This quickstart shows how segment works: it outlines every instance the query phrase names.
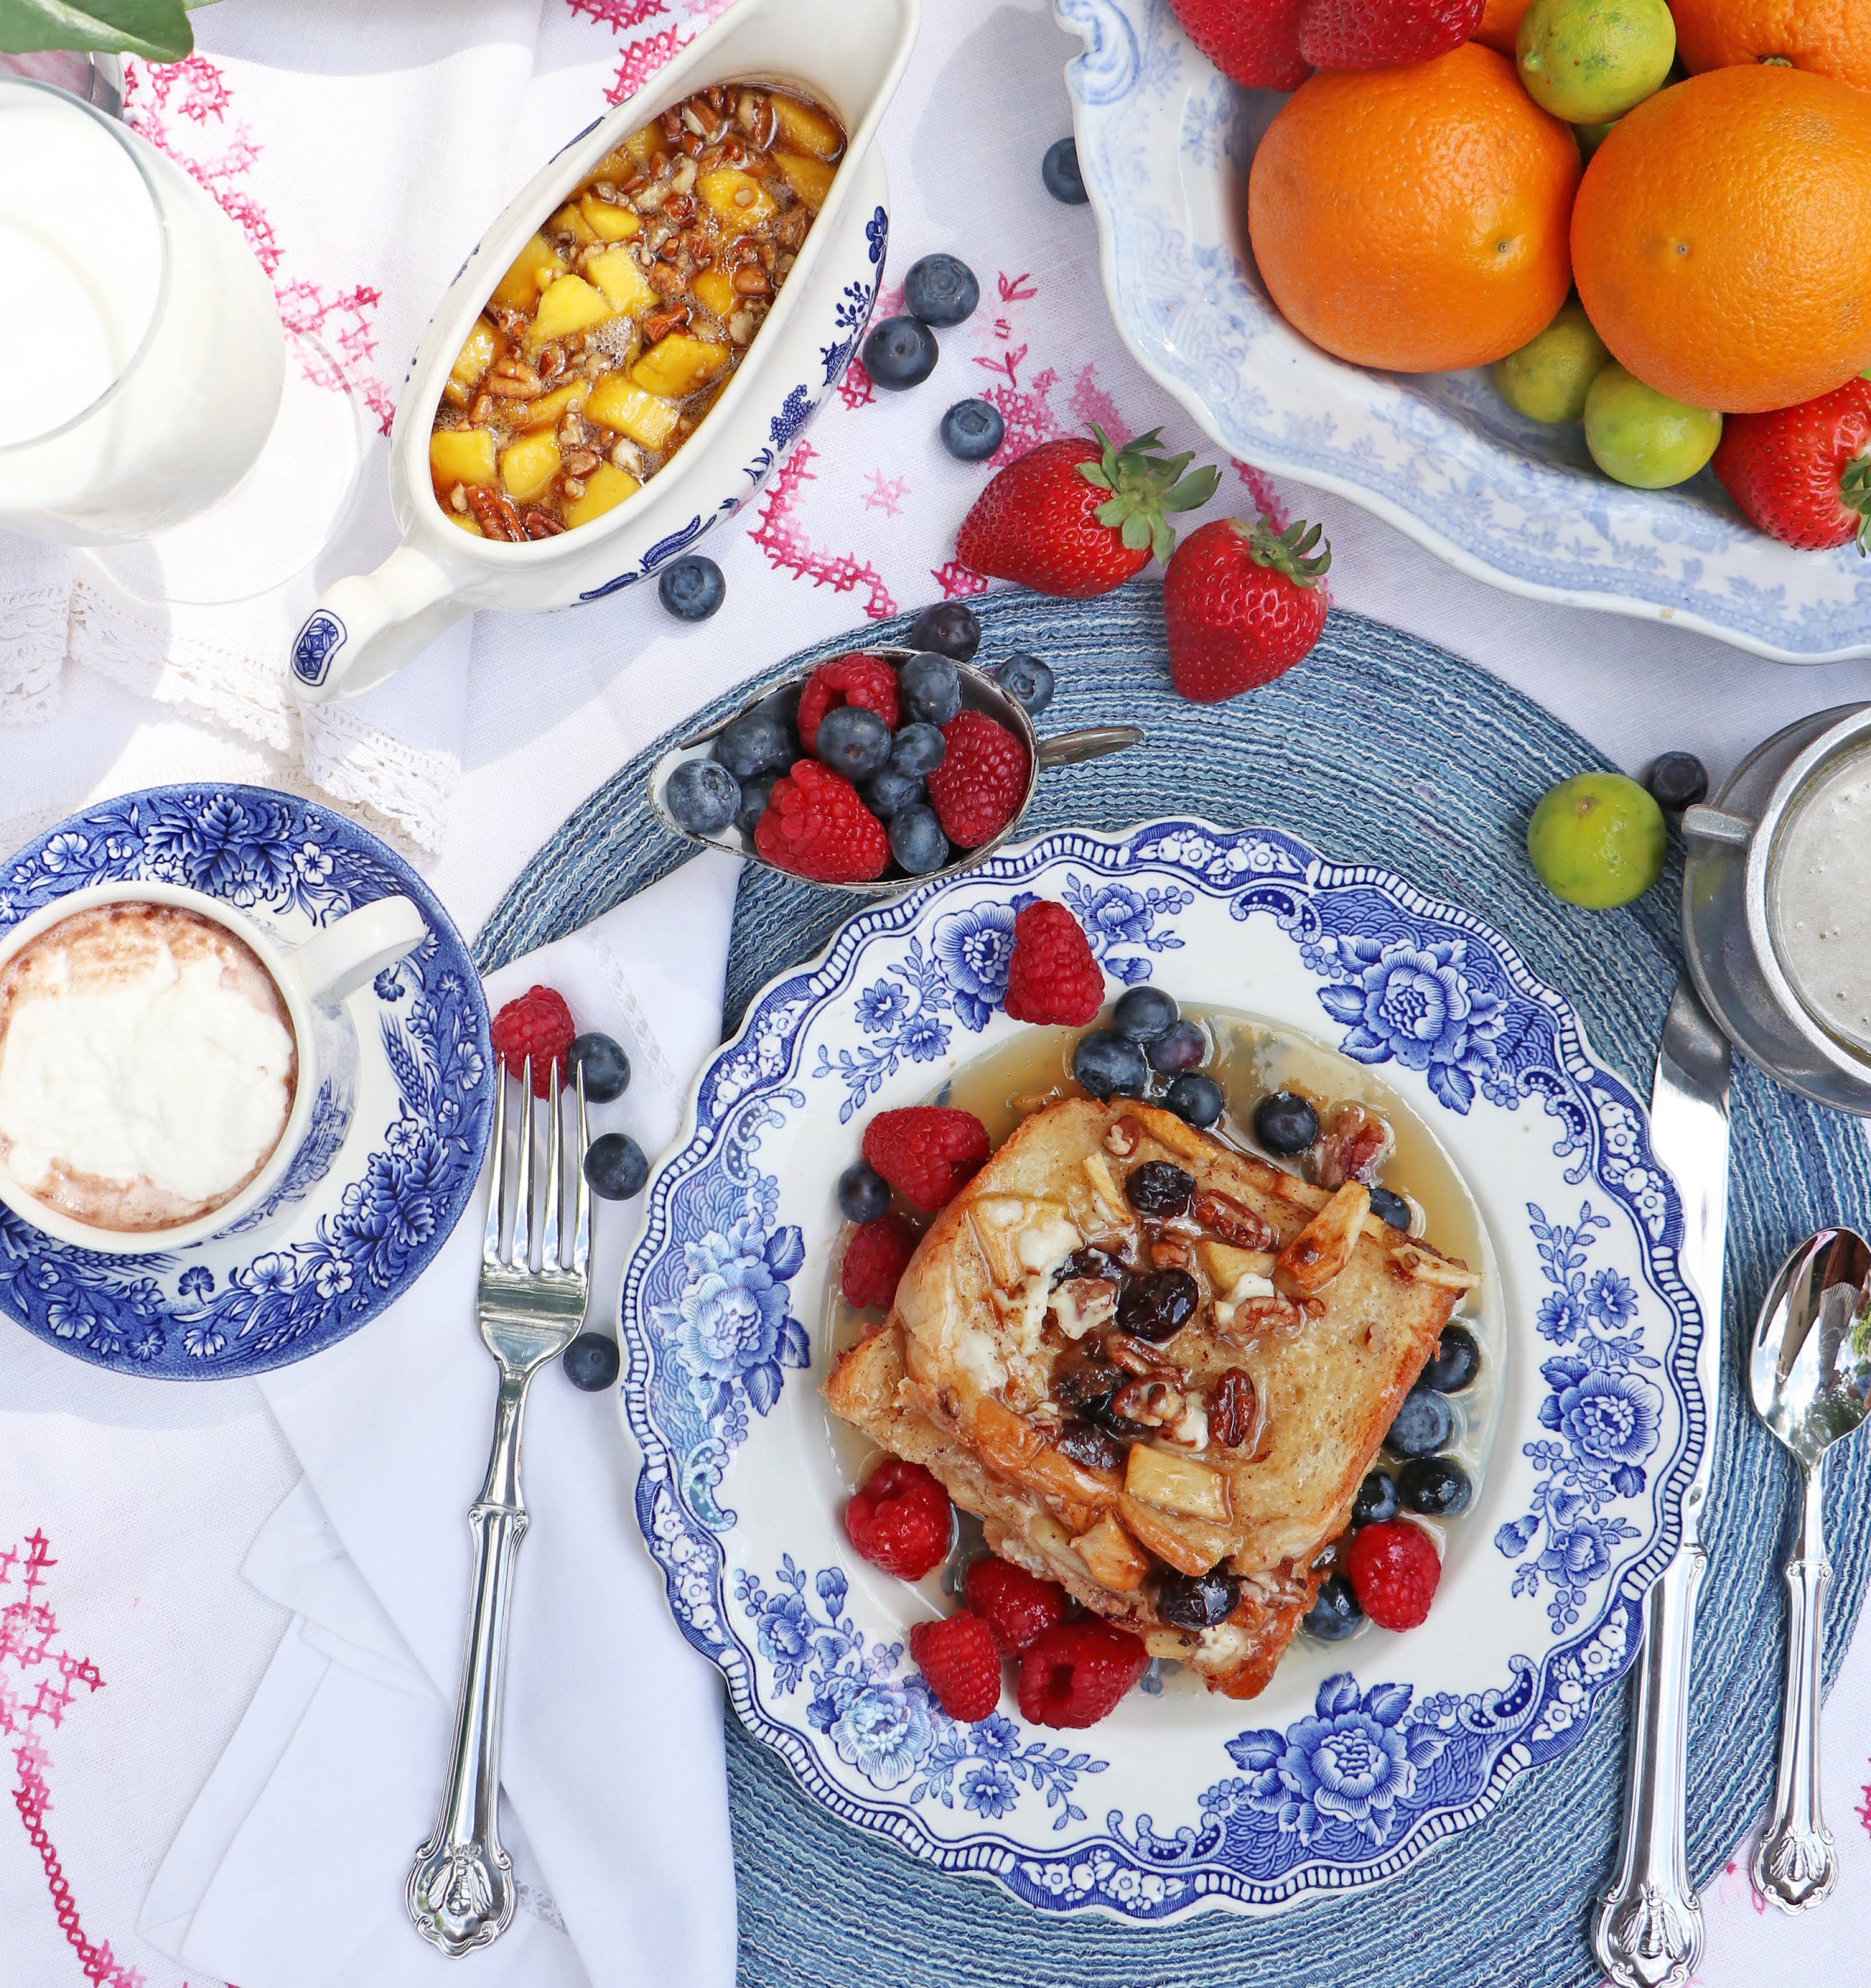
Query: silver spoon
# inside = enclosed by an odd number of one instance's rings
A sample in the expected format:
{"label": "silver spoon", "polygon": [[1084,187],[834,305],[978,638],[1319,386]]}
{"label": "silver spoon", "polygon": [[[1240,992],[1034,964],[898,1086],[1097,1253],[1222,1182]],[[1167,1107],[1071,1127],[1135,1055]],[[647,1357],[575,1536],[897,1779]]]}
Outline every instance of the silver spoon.
{"label": "silver spoon", "polygon": [[1802,1516],[1793,1553],[1784,1568],[1791,1604],[1781,1746],[1772,1814],[1756,1854],[1752,1872],[1756,1888],[1790,1914],[1808,1909],[1830,1895],[1839,1876],[1835,1843],[1821,1811],[1819,1761],[1822,1594],[1831,1574],[1822,1533],[1822,1466],[1825,1450],[1859,1427],[1871,1395],[1871,1245],[1851,1229],[1822,1229],[1795,1250],[1782,1267],[1761,1310],[1751,1351],[1750,1386],[1755,1409],[1793,1455],[1802,1472]]}

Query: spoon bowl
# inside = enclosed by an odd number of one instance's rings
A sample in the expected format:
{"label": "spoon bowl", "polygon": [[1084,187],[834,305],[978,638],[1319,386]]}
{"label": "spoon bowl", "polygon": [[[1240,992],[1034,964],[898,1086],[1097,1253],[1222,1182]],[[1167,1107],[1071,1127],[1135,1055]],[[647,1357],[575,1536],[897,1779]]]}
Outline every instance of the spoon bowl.
{"label": "spoon bowl", "polygon": [[1799,1463],[1802,1480],[1800,1523],[1792,1554],[1784,1569],[1791,1603],[1781,1740],[1773,1811],[1754,1861],[1755,1887],[1788,1912],[1805,1911],[1829,1897],[1838,1881],[1836,1848],[1822,1814],[1819,1769],[1823,1591],[1832,1572],[1825,1557],[1822,1518],[1822,1465],[1826,1450],[1858,1429],[1871,1403],[1871,1243],[1849,1228],[1822,1229],[1795,1250],[1783,1266],[1761,1308],[1749,1354],[1749,1384],[1755,1410]]}

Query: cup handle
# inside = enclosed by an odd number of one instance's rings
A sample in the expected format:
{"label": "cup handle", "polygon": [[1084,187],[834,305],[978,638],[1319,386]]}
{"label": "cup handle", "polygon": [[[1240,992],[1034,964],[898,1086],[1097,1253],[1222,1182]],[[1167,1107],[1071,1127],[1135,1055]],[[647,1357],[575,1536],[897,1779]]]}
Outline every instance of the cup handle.
{"label": "cup handle", "polygon": [[422,913],[411,900],[401,895],[378,899],[347,914],[286,956],[283,964],[309,1002],[328,1003],[343,1000],[423,942],[428,932]]}
{"label": "cup handle", "polygon": [[400,546],[373,573],[341,579],[326,590],[295,636],[288,677],[300,704],[318,705],[352,697],[375,686],[417,656],[469,610],[453,597],[458,580],[443,564],[410,545]]}

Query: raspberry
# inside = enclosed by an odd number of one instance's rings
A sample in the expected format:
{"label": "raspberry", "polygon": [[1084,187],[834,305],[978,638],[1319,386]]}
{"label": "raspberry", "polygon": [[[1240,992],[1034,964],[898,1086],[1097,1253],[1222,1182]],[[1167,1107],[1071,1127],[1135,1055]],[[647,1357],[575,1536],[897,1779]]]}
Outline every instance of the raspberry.
{"label": "raspberry", "polygon": [[964,1597],[969,1608],[988,1622],[996,1647],[1005,1655],[1023,1654],[1043,1632],[1057,1626],[1065,1618],[1066,1595],[1058,1584],[1040,1579],[1007,1561],[990,1556],[971,1562],[964,1577]]}
{"label": "raspberry", "polygon": [[999,1657],[990,1627],[978,1616],[966,1611],[941,1621],[917,1623],[909,1629],[909,1652],[945,1712],[957,1722],[973,1723],[989,1717],[998,1704],[1002,1682]]}
{"label": "raspberry", "polygon": [[959,847],[973,848],[991,840],[1014,817],[1025,796],[1030,775],[1029,756],[1025,745],[1013,732],[978,712],[964,710],[942,729],[947,749],[942,762],[928,776],[928,796],[946,837]]}
{"label": "raspberry", "polygon": [[843,1523],[852,1546],[861,1556],[885,1570],[907,1580],[919,1580],[942,1563],[950,1550],[953,1513],[947,1493],[933,1476],[922,1466],[887,1456],[877,1465],[848,1503]]}
{"label": "raspberry", "polygon": [[846,1246],[841,1268],[841,1289],[845,1300],[855,1307],[888,1309],[892,1302],[898,1283],[916,1246],[917,1237],[901,1215],[889,1213],[857,1228]]}
{"label": "raspberry", "polygon": [[1032,1723],[1059,1728],[1081,1728],[1095,1724],[1111,1712],[1149,1666],[1149,1653],[1139,1638],[1095,1618],[1046,1629],[1021,1658],[1017,1689],[1021,1715]]}
{"label": "raspberry", "polygon": [[1426,1618],[1440,1581],[1441,1564],[1433,1543],[1424,1530],[1409,1523],[1394,1521],[1370,1524],[1355,1532],[1345,1561],[1348,1576],[1363,1611],[1381,1627],[1398,1631],[1416,1627]]}
{"label": "raspberry", "polygon": [[854,654],[834,659],[814,671],[801,695],[797,715],[797,726],[802,743],[808,752],[815,750],[818,724],[830,710],[849,705],[875,712],[893,732],[898,724],[898,691],[895,672],[881,658],[862,654]]}
{"label": "raspberry", "polygon": [[969,1112],[944,1107],[912,1107],[882,1113],[867,1126],[862,1141],[863,1157],[887,1182],[919,1210],[932,1213],[942,1208],[978,1170],[989,1155],[990,1141],[984,1125]]}
{"label": "raspberry", "polygon": [[756,850],[763,858],[781,869],[815,881],[836,883],[868,881],[880,875],[889,859],[886,828],[867,808],[854,788],[839,775],[811,760],[801,760],[775,783],[754,830]]}
{"label": "raspberry", "polygon": [[557,1062],[562,1082],[569,1073],[568,1055],[577,1033],[567,1004],[557,990],[536,984],[526,995],[505,1003],[495,1017],[489,1030],[492,1046],[500,1061],[514,1077],[520,1077],[526,1058],[532,1058],[533,1095],[542,1097],[548,1094],[553,1063]]}
{"label": "raspberry", "polygon": [[1027,905],[1017,915],[1003,1006],[1010,1019],[1033,1023],[1083,1026],[1093,1019],[1104,1002],[1104,978],[1083,931],[1070,911],[1059,904],[1044,901]]}

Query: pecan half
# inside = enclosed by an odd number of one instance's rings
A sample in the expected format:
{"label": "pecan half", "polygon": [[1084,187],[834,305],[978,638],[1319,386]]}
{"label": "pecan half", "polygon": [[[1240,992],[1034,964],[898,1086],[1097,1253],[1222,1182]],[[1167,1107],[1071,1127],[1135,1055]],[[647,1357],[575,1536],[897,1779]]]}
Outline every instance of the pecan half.
{"label": "pecan half", "polygon": [[776,238],[783,247],[795,253],[802,246],[810,225],[810,211],[802,205],[791,208],[782,217],[776,228]]}
{"label": "pecan half", "polygon": [[1231,1320],[1226,1329],[1218,1327],[1219,1335],[1234,1344],[1247,1344],[1279,1327],[1298,1327],[1304,1316],[1300,1306],[1285,1297],[1276,1294],[1270,1297],[1248,1297],[1235,1306]]}
{"label": "pecan half", "polygon": [[1238,1449],[1244,1445],[1253,1433],[1257,1404],[1256,1390],[1251,1378],[1242,1369],[1231,1367],[1222,1374],[1210,1396],[1207,1405],[1208,1426],[1211,1440],[1223,1448]]}
{"label": "pecan half", "polygon": [[1375,1178],[1392,1143],[1392,1136],[1386,1124],[1355,1102],[1347,1102],[1335,1110],[1317,1146],[1314,1176],[1318,1185],[1335,1191],[1353,1179],[1369,1185]]}
{"label": "pecan half", "polygon": [[1117,1120],[1107,1129],[1102,1142],[1107,1152],[1118,1158],[1128,1158],[1135,1152],[1142,1137],[1142,1128],[1135,1117],[1127,1114]]}
{"label": "pecan half", "polygon": [[486,537],[516,543],[528,536],[512,500],[489,486],[478,485],[469,488],[465,496],[469,509]]}
{"label": "pecan half", "polygon": [[645,343],[653,343],[689,324],[692,316],[691,307],[685,302],[671,302],[646,314],[640,324]]}
{"label": "pecan half", "polygon": [[1166,1379],[1139,1378],[1126,1383],[1114,1396],[1111,1405],[1113,1414],[1149,1428],[1162,1428],[1176,1422],[1182,1415],[1187,1403],[1182,1388]]}
{"label": "pecan half", "polygon": [[1257,1212],[1227,1196],[1206,1190],[1195,1195],[1189,1212],[1203,1229],[1235,1247],[1254,1250],[1266,1250],[1274,1241],[1274,1232],[1269,1223]]}
{"label": "pecan half", "polygon": [[563,522],[538,508],[532,507],[524,513],[523,522],[526,536],[530,539],[537,540],[564,533],[567,528]]}
{"label": "pecan half", "polygon": [[773,294],[772,283],[766,272],[756,264],[744,264],[733,272],[731,279],[732,289],[738,296],[753,298],[768,297]]}
{"label": "pecan half", "polygon": [[1151,1265],[1156,1269],[1190,1269],[1193,1263],[1193,1252],[1186,1243],[1164,1238],[1151,1241],[1148,1253]]}
{"label": "pecan half", "polygon": [[686,286],[687,278],[674,265],[673,257],[670,261],[658,261],[648,272],[648,280],[651,289],[666,300],[678,298]]}
{"label": "pecan half", "polygon": [[576,449],[564,458],[563,467],[568,476],[587,478],[600,465],[601,458],[597,451],[587,448]]}
{"label": "pecan half", "polygon": [[1182,1369],[1160,1357],[1152,1346],[1125,1333],[1114,1332],[1106,1335],[1101,1347],[1106,1360],[1138,1378],[1178,1381],[1185,1378]]}

